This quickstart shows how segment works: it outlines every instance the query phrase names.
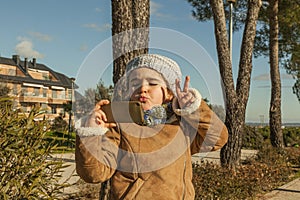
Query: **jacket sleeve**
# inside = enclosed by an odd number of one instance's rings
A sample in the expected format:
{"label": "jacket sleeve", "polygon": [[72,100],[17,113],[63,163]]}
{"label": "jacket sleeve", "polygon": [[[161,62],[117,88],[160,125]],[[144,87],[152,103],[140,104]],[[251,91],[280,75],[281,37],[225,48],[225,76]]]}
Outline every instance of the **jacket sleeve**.
{"label": "jacket sleeve", "polygon": [[193,94],[197,100],[188,108],[179,109],[176,103],[177,100],[173,101],[173,106],[175,113],[181,117],[182,126],[184,127],[185,131],[189,134],[191,146],[190,146],[192,154],[203,152],[214,151],[219,149],[223,147],[227,143],[228,137],[228,133],[227,129],[225,125],[218,117],[209,107],[203,99],[198,91],[194,89],[190,89]]}
{"label": "jacket sleeve", "polygon": [[[117,166],[117,161],[118,147],[120,140],[120,135],[114,129],[110,129],[77,127],[76,130],[76,144],[75,151],[76,171],[79,176],[86,182],[91,183],[96,183],[103,182],[109,179],[114,173]],[[106,132],[103,134],[104,130]]]}

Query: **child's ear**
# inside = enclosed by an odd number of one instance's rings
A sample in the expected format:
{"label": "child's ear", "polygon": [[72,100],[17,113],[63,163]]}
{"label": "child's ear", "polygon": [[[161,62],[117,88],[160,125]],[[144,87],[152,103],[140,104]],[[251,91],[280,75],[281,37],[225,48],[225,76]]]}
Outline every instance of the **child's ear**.
{"label": "child's ear", "polygon": [[168,102],[172,101],[172,100],[174,96],[172,91],[168,89],[166,89],[165,95],[166,93],[165,97],[165,101]]}

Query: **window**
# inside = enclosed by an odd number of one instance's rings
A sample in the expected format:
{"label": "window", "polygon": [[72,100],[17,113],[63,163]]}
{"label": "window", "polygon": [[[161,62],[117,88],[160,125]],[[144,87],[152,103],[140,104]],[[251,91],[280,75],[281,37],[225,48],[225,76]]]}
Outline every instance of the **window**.
{"label": "window", "polygon": [[48,111],[48,107],[47,103],[41,103],[41,109],[45,111],[50,112]]}
{"label": "window", "polygon": [[43,97],[47,97],[47,88],[43,88]]}
{"label": "window", "polygon": [[44,80],[51,80],[49,78],[49,74],[47,73],[42,73],[42,76]]}
{"label": "window", "polygon": [[73,90],[69,89],[67,91],[66,99],[67,99],[71,100],[72,96],[72,91]]}
{"label": "window", "polygon": [[60,91],[60,96],[59,94],[60,98],[61,99],[65,99],[65,90],[61,90],[63,91]]}
{"label": "window", "polygon": [[34,91],[33,96],[39,96],[39,88],[34,88]]}
{"label": "window", "polygon": [[57,106],[55,105],[54,104],[51,108],[52,114],[57,114]]}
{"label": "window", "polygon": [[52,90],[52,98],[57,98],[57,91],[56,90]]}

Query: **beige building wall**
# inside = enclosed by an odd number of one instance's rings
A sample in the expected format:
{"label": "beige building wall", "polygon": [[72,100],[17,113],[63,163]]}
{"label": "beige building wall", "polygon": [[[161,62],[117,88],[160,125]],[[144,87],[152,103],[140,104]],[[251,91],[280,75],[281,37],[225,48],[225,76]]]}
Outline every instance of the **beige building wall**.
{"label": "beige building wall", "polygon": [[[64,110],[63,105],[68,103],[71,99],[71,95],[72,91],[66,88],[51,86],[45,86],[42,84],[18,83],[6,81],[1,83],[1,84],[5,85],[10,88],[10,95],[14,100],[14,108],[22,110],[22,112],[29,113],[34,106],[38,106],[45,111],[45,117],[49,119],[53,119],[60,115],[64,116],[67,121],[69,115]],[[0,64],[0,74],[4,75],[15,76],[25,76],[22,71],[15,66]],[[50,72],[39,70],[28,70],[28,72],[34,79],[45,80],[57,81]]]}

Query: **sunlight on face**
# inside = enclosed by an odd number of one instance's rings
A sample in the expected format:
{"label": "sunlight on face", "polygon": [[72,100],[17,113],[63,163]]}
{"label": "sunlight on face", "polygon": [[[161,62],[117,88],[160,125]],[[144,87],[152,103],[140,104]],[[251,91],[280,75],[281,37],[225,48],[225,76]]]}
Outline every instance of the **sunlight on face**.
{"label": "sunlight on face", "polygon": [[148,110],[150,109],[155,105],[160,105],[164,102],[167,89],[167,85],[164,79],[161,75],[161,74],[156,71],[149,68],[139,68],[132,71],[129,76],[129,85],[130,93],[132,94],[131,99],[132,100],[141,102],[144,110]]}

